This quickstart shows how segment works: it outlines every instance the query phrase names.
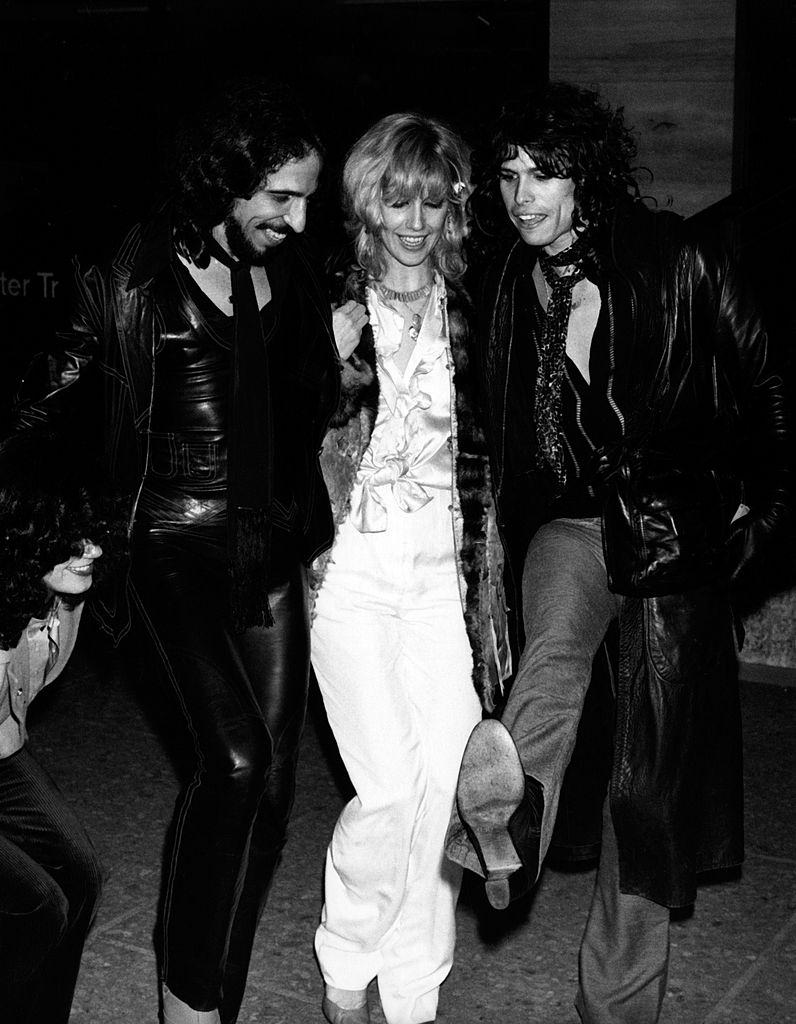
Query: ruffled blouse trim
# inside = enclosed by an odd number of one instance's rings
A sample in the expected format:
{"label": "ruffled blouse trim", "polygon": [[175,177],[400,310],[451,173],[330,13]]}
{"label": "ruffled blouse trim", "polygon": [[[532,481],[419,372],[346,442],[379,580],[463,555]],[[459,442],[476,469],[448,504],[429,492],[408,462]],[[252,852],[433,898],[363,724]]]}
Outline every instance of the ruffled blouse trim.
{"label": "ruffled blouse trim", "polygon": [[[433,495],[413,474],[419,462],[433,472],[429,459],[428,443],[421,443],[420,433],[430,428],[423,414],[431,408],[433,400],[424,380],[443,356],[447,356],[449,348],[445,285],[441,275],[436,275],[428,309],[407,369],[413,366],[408,376],[398,370],[393,358],[400,345],[403,328],[403,317],[384,303],[374,286],[368,286],[367,297],[381,382],[381,395],[392,421],[390,434],[402,438],[398,444],[379,445],[379,428],[385,425],[377,419],[373,438],[360,467],[359,481],[352,496],[351,521],[360,532],[383,532],[387,526],[387,508],[378,488],[390,486],[397,505],[403,512],[414,512],[428,504]],[[438,440],[441,448],[450,433],[449,416]],[[446,459],[450,458],[449,448],[445,447]],[[445,367],[451,369],[449,357]]]}

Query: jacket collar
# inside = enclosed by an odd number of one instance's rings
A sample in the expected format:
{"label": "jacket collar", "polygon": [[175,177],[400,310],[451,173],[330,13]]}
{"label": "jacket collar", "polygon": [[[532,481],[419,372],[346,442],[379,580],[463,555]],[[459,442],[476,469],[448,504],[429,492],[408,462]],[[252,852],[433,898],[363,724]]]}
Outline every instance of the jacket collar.
{"label": "jacket collar", "polygon": [[161,207],[152,219],[142,227],[140,244],[135,254],[127,284],[128,292],[149,282],[168,267],[172,256],[172,209],[168,204]]}

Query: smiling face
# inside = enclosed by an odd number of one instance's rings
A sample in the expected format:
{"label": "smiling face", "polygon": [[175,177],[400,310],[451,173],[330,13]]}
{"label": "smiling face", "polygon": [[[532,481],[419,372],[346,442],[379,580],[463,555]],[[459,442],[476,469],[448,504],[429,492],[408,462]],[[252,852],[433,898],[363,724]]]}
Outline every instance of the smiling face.
{"label": "smiling face", "polygon": [[568,247],[576,238],[572,223],[574,208],[575,186],[571,178],[547,177],[538,169],[536,163],[524,149],[518,148],[515,155],[502,163],[499,173],[501,195],[509,217],[523,241],[530,245],[543,248],[548,254],[553,255]]}
{"label": "smiling face", "polygon": [[43,577],[44,584],[53,592],[60,595],[75,596],[80,595],[89,590],[92,584],[93,562],[102,555],[101,547],[87,540],[83,540],[81,554],[72,556],[66,561],[57,565]]}
{"label": "smiling face", "polygon": [[442,233],[448,211],[446,201],[429,196],[418,195],[413,198],[398,197],[380,200],[379,209],[381,224],[380,240],[384,249],[387,265],[386,279],[396,275],[403,279],[408,271],[425,267]]}
{"label": "smiling face", "polygon": [[255,266],[264,264],[270,251],[280,245],[291,232],[303,233],[306,223],[308,199],[317,189],[322,160],[317,152],[313,151],[301,159],[289,161],[268,176],[263,186],[248,199],[236,198],[232,210],[224,222],[213,229],[213,236],[234,258],[246,264]]}

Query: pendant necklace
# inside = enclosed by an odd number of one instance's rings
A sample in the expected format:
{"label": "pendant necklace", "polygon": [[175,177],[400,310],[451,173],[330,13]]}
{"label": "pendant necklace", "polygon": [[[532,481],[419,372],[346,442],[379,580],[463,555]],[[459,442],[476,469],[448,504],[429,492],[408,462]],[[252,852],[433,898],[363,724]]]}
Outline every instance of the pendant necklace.
{"label": "pendant necklace", "polygon": [[422,317],[420,313],[413,313],[407,332],[413,343],[417,341],[422,325]]}
{"label": "pendant necklace", "polygon": [[[417,289],[408,291],[398,291],[390,288],[383,284],[379,283],[378,288],[383,299],[388,303],[396,303],[405,307],[404,319],[409,322],[406,328],[408,336],[414,345],[418,339],[432,287],[431,282]],[[422,305],[418,308],[412,308],[411,304],[416,303],[422,299]]]}

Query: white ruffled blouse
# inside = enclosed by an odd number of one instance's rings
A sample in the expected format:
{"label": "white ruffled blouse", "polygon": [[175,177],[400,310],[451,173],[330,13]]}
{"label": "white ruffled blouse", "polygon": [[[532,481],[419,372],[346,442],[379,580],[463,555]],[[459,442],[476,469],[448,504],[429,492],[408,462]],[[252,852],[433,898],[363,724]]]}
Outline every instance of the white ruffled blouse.
{"label": "white ruffled blouse", "polygon": [[451,371],[445,285],[440,275],[436,275],[420,332],[406,368],[402,373],[393,359],[401,341],[404,320],[402,315],[386,305],[374,287],[367,289],[367,305],[373,332],[380,388],[379,404],[370,444],[364,454],[352,495],[351,520],[360,533],[381,532],[387,530],[388,510],[384,498],[385,489],[390,488],[398,507],[409,514],[429,503],[440,489],[450,492],[453,485],[451,438]]}

